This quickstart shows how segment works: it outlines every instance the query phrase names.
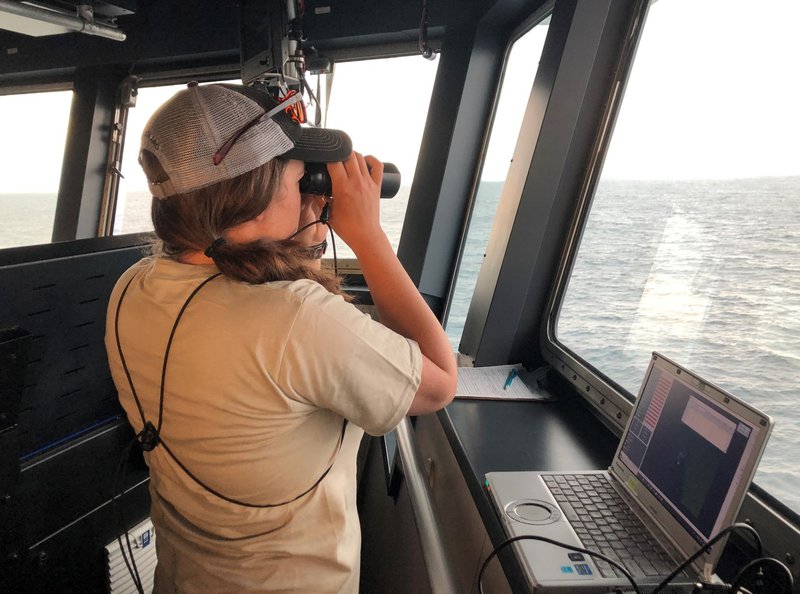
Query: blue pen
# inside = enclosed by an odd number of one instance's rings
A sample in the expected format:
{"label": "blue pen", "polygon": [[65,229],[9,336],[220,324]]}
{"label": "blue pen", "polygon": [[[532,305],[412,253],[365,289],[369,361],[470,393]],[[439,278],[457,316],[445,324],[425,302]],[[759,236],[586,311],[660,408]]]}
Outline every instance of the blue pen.
{"label": "blue pen", "polygon": [[512,368],[509,373],[505,382],[504,387],[503,389],[506,390],[511,386],[513,381],[517,376],[517,372],[516,368]]}

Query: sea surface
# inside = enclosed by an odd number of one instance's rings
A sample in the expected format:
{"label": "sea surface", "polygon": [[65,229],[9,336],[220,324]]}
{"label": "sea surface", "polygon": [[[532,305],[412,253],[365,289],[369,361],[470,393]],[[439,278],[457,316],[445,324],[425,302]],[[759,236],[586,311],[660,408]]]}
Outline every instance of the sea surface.
{"label": "sea surface", "polygon": [[[557,322],[557,339],[632,394],[637,393],[652,350],[656,350],[771,415],[777,421],[755,480],[759,485],[800,514],[800,260],[800,177],[727,180],[676,181],[603,181],[598,189]],[[502,188],[502,182],[481,183],[446,329],[453,347],[457,348]],[[0,247],[49,242],[55,207],[55,194],[0,195],[0,209],[5,221],[0,237]],[[132,193],[120,208],[124,213],[116,233],[143,231],[149,227],[149,196]],[[402,188],[396,197],[382,204],[382,222],[396,250],[399,241],[409,188]],[[336,242],[338,257],[353,257],[345,243]]]}
{"label": "sea surface", "polygon": [[[598,188],[559,315],[556,338],[633,395],[637,394],[652,351],[658,351],[773,417],[775,426],[754,482],[800,514],[800,297],[800,177],[774,177],[753,179],[681,181],[603,181]],[[447,327],[453,347],[457,347],[503,183],[481,183]]]}

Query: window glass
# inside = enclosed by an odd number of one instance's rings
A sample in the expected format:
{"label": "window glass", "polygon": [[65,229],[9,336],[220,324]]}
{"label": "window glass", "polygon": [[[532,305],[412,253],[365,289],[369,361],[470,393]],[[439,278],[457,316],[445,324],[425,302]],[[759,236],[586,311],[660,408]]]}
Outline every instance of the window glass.
{"label": "window glass", "polygon": [[[371,154],[385,162],[395,163],[401,174],[401,187],[395,198],[383,200],[381,211],[382,223],[393,246],[397,249],[429,104],[438,62],[426,60],[418,56],[337,63],[331,83],[323,77],[309,76],[309,82],[323,105],[322,126],[344,130],[351,137],[355,150],[364,154]],[[122,169],[124,177],[120,185],[114,233],[138,232],[152,229],[149,210],[151,198],[147,189],[146,180],[137,161],[139,141],[143,127],[156,108],[184,85],[140,89],[136,107],[130,110]],[[337,257],[355,257],[340,239],[336,244]],[[399,92],[396,83],[404,80],[413,82],[413,92]],[[307,93],[304,100],[309,107],[309,121],[314,122],[315,108]],[[330,92],[328,97],[325,89],[329,86]],[[333,256],[330,248],[326,256]],[[228,81],[238,84],[242,81]]]}
{"label": "window glass", "polygon": [[549,23],[548,17],[514,42],[509,55],[487,150],[476,195],[474,207],[460,264],[445,330],[455,351],[458,348],[470,302],[472,297],[499,201],[514,150],[516,141],[532,88]]}
{"label": "window glass", "polygon": [[113,234],[119,234],[152,231],[153,227],[150,215],[150,208],[152,197],[148,189],[146,178],[138,162],[138,155],[141,135],[145,125],[155,110],[176,92],[186,87],[185,83],[158,87],[143,87],[138,90],[135,107],[129,109],[121,169],[122,177],[119,184]]}
{"label": "window glass", "polygon": [[[401,174],[401,186],[396,196],[381,201],[381,222],[395,251],[398,246],[411,185],[414,175],[435,77],[439,60],[431,61],[414,54],[414,56],[340,63],[335,65],[325,126],[345,131],[352,138],[354,150],[365,155],[373,155],[382,161],[396,164]],[[355,254],[340,240],[336,242],[337,257],[353,258]],[[325,257],[333,255],[330,248]]]}
{"label": "window glass", "polygon": [[4,139],[0,146],[0,214],[4,223],[0,227],[0,248],[47,243],[51,241],[73,91],[60,91],[0,96],[0,128]]}
{"label": "window glass", "polygon": [[797,148],[800,126],[800,41],[794,29],[800,18],[800,5],[791,1],[765,0],[754,13],[750,2],[725,0],[662,0],[652,4],[557,323],[557,340],[629,392],[636,395],[652,351],[657,350],[775,417],[777,423],[755,481],[796,511],[800,511],[800,476],[795,472],[800,418],[796,380],[800,375],[800,160]]}

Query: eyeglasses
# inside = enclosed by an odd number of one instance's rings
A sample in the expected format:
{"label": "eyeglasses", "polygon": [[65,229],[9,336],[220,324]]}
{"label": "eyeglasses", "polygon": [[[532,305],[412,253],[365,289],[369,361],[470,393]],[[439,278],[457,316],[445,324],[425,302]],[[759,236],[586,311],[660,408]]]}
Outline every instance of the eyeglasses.
{"label": "eyeglasses", "polygon": [[306,112],[305,105],[302,100],[302,97],[297,90],[290,90],[281,100],[281,105],[286,105],[285,111],[295,123],[302,124],[306,122]]}
{"label": "eyeglasses", "polygon": [[292,90],[284,97],[278,105],[253,119],[241,128],[223,144],[213,156],[213,162],[215,166],[220,164],[232,147],[244,133],[260,123],[269,119],[282,111],[286,112],[292,120],[299,124],[304,123],[306,119],[305,107],[302,101],[302,96],[296,90]]}

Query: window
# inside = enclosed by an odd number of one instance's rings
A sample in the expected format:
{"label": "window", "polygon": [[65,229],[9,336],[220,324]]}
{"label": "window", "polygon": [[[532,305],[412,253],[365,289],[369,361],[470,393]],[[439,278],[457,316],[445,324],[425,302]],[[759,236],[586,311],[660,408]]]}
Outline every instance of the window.
{"label": "window", "polygon": [[[323,126],[344,130],[351,137],[355,150],[398,165],[401,175],[401,187],[396,197],[382,201],[382,222],[392,244],[397,249],[423,131],[438,61],[432,62],[415,56],[336,64]],[[130,109],[122,168],[124,178],[121,182],[114,233],[126,233],[152,230],[150,215],[151,197],[147,189],[146,180],[137,161],[140,136],[145,124],[155,109],[185,84],[175,86],[139,89],[136,108]],[[340,239],[336,244],[338,258],[351,258],[355,256]],[[413,92],[398,92],[395,82],[399,80],[414,80]],[[311,88],[317,88],[315,77],[310,77]],[[309,109],[309,120],[314,122],[314,109]],[[310,104],[310,98],[306,94],[305,103]],[[238,84],[242,81],[226,81]]]}
{"label": "window", "polygon": [[800,375],[800,164],[796,143],[800,133],[800,79],[800,43],[792,25],[800,19],[798,3],[776,0],[763,1],[754,12],[750,3],[721,0],[698,3],[687,0],[660,0],[651,6],[558,319],[557,341],[632,394],[637,393],[652,350],[660,351],[778,419],[755,481],[795,511],[800,511],[800,479],[796,472],[798,409],[797,379]]}
{"label": "window", "polygon": [[0,231],[0,248],[47,243],[51,241],[73,91],[57,91],[4,96],[0,97],[0,128],[3,132],[4,142],[0,143],[0,213],[4,222]]}
{"label": "window", "polygon": [[125,143],[121,168],[122,177],[119,185],[113,234],[119,234],[152,231],[153,227],[150,215],[152,197],[148,189],[146,178],[138,162],[138,155],[141,135],[145,125],[157,108],[178,91],[185,88],[185,84],[157,87],[144,87],[139,89],[136,100],[136,106],[129,110],[125,136]]}
{"label": "window", "polygon": [[[432,89],[439,61],[429,61],[418,55],[404,57],[336,63],[325,126],[343,130],[351,137],[355,151],[395,164],[401,173],[401,186],[395,198],[381,200],[381,222],[393,247],[397,250],[428,111]],[[338,257],[353,258],[354,254],[340,239],[336,244]],[[401,81],[413,81],[406,85]],[[327,256],[333,255],[329,248]]]}
{"label": "window", "polygon": [[547,32],[550,19],[546,18],[514,42],[509,55],[487,150],[481,173],[481,178],[474,198],[475,202],[445,329],[452,345],[457,350],[489,236],[514,149],[516,140],[530,95]]}

